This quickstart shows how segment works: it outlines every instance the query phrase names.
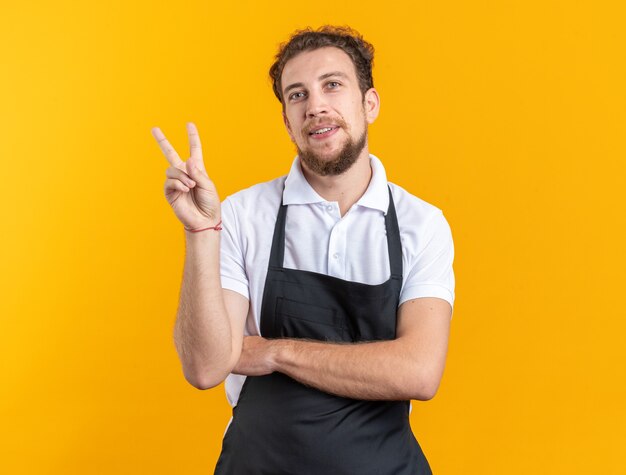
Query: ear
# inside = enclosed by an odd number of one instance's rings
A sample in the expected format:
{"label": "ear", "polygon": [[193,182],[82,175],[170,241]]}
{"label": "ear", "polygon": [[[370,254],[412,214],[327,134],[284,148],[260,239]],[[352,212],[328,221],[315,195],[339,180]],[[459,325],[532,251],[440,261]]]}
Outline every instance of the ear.
{"label": "ear", "polygon": [[370,124],[374,122],[378,116],[380,108],[380,99],[378,93],[375,88],[371,88],[364,94],[364,104],[363,102],[367,122]]}
{"label": "ear", "polygon": [[282,113],[283,121],[284,123],[291,140],[291,141],[295,143],[295,141],[290,124],[288,119],[284,111],[284,109]]}

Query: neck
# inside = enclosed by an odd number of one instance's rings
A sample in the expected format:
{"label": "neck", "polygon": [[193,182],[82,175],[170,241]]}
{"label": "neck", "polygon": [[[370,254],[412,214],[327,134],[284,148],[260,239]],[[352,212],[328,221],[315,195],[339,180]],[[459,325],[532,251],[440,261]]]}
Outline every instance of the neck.
{"label": "neck", "polygon": [[340,175],[328,176],[320,176],[313,173],[300,161],[303,174],[307,181],[316,192],[327,201],[338,201],[341,217],[363,196],[369,185],[372,176],[372,172],[367,145],[362,151],[355,163],[344,173]]}

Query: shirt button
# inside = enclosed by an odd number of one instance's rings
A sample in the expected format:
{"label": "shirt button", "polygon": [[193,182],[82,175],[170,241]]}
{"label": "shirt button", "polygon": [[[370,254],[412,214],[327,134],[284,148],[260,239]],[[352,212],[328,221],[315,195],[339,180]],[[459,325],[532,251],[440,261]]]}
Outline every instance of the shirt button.
{"label": "shirt button", "polygon": [[334,253],[333,256],[334,259],[338,259],[339,258],[339,254],[338,253]]}
{"label": "shirt button", "polygon": [[327,210],[330,211],[328,212],[333,211],[333,207],[332,205],[328,205],[327,208]]}

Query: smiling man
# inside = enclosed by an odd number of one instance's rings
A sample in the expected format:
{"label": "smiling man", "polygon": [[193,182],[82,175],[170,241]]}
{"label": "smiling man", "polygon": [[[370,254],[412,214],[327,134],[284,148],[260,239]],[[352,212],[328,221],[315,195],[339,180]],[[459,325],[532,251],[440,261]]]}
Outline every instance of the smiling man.
{"label": "smiling man", "polygon": [[270,70],[275,95],[282,104],[284,124],[298,152],[287,175],[236,193],[220,203],[216,189],[205,170],[199,136],[193,123],[188,124],[191,152],[189,160],[183,162],[157,127],[152,131],[171,165],[166,171],[165,195],[186,230],[186,260],[174,338],[187,381],[204,390],[226,381],[226,392],[233,411],[215,474],[428,474],[432,471],[409,425],[410,400],[429,400],[435,395],[443,375],[454,296],[453,245],[450,229],[441,211],[387,180],[382,162],[368,151],[367,130],[379,114],[380,100],[372,79],[373,47],[350,28],[325,27],[299,31],[282,45]]}
{"label": "smiling man", "polygon": [[[347,171],[357,160],[364,150],[367,142],[367,125],[376,118],[378,111],[378,99],[376,90],[371,87],[367,88],[366,97],[361,92],[352,62],[346,53],[334,47],[326,47],[311,51],[303,52],[284,65],[280,82],[286,85],[279,97],[284,99],[284,111],[285,123],[292,139],[296,144],[299,158],[310,171],[321,176],[340,175]],[[311,78],[306,83],[297,81],[299,77]],[[369,108],[366,114],[365,107],[366,100]],[[314,109],[322,107],[319,112]]]}

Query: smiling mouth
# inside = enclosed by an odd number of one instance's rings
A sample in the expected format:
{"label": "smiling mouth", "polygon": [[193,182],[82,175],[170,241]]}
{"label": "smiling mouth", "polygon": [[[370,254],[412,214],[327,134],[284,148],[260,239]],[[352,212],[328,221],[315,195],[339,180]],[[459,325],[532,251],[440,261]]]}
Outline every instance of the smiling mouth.
{"label": "smiling mouth", "polygon": [[308,136],[315,140],[319,140],[324,139],[331,136],[335,134],[340,127],[341,126],[329,126],[320,128],[308,133]]}
{"label": "smiling mouth", "polygon": [[337,126],[329,126],[331,127],[326,127],[310,132],[309,135],[322,135],[338,128]]}

